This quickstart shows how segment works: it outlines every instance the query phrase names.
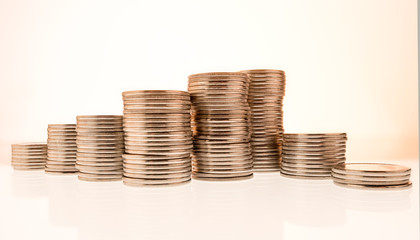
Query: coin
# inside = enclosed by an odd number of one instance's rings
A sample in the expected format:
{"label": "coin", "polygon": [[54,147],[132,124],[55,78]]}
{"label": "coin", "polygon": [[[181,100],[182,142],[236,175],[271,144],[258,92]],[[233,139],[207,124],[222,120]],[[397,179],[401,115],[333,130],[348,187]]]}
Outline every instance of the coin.
{"label": "coin", "polygon": [[393,181],[408,181],[410,178],[410,174],[399,176],[365,176],[361,175],[341,174],[333,172],[332,172],[332,176],[338,178],[348,180],[368,181],[376,182]]}
{"label": "coin", "polygon": [[82,174],[79,175],[83,176],[83,174],[101,175],[114,175],[116,176],[123,173],[123,169],[122,168],[118,169],[107,170],[94,168],[85,168],[81,165],[78,165],[78,168],[77,168]]}
{"label": "coin", "polygon": [[329,171],[316,171],[318,172],[312,171],[297,170],[291,171],[293,170],[287,170],[282,167],[281,167],[280,171],[285,174],[297,176],[317,177],[331,177],[331,172]]}
{"label": "coin", "polygon": [[81,176],[79,172],[78,179],[82,181],[95,182],[100,182],[117,181],[121,181],[122,179],[121,177],[117,177],[101,178]]}
{"label": "coin", "polygon": [[358,175],[369,176],[397,176],[406,175],[410,173],[411,169],[407,167],[399,165],[392,164],[372,163],[344,163],[335,166],[332,170],[337,173],[346,174]]}
{"label": "coin", "polygon": [[131,91],[126,91],[122,93],[123,97],[141,96],[145,96],[158,97],[160,96],[164,97],[168,97],[170,96],[175,98],[182,97],[189,97],[188,92],[176,90],[135,90]]}
{"label": "coin", "polygon": [[108,181],[121,180],[122,176],[122,155],[124,151],[123,115],[94,115],[92,116],[78,116],[76,129],[77,133],[77,137],[76,141],[77,145],[77,155],[76,166],[79,171],[78,175],[79,179],[87,181]]}
{"label": "coin", "polygon": [[342,183],[334,181],[334,185],[335,184],[342,187],[353,188],[357,189],[370,190],[402,190],[406,189],[411,188],[412,184],[411,182],[405,184],[397,185],[378,186],[376,185],[360,185],[354,184]]}
{"label": "coin", "polygon": [[326,163],[323,161],[318,163],[310,162],[303,163],[301,162],[289,162],[284,160],[283,158],[281,162],[282,166],[290,167],[305,168],[323,168],[330,169],[337,164],[341,162],[334,161],[336,162]]}
{"label": "coin", "polygon": [[124,160],[123,166],[125,171],[132,172],[136,171],[137,172],[158,171],[164,171],[168,173],[175,172],[179,172],[180,169],[183,169],[183,171],[190,171],[191,169],[191,163],[189,162],[173,162],[175,161],[170,162],[166,162],[152,163],[148,162],[144,163],[139,163],[135,162],[133,163],[125,161]]}
{"label": "coin", "polygon": [[361,185],[381,186],[389,186],[407,184],[409,181],[409,179],[405,180],[393,181],[381,181],[383,182],[375,181],[356,180],[354,180],[342,179],[337,177],[333,177],[333,180],[338,183],[348,184]]}
{"label": "coin", "polygon": [[77,171],[57,171],[45,168],[45,173],[49,174],[58,175],[70,175],[77,174]]}
{"label": "coin", "polygon": [[234,181],[247,180],[253,178],[253,174],[251,172],[251,174],[243,176],[233,177],[208,177],[196,175],[195,176],[193,173],[192,178],[196,180],[213,181]]}
{"label": "coin", "polygon": [[34,167],[28,166],[12,166],[14,170],[23,171],[35,171],[44,170],[44,166],[38,166]]}
{"label": "coin", "polygon": [[11,166],[16,170],[27,170],[44,169],[46,163],[47,155],[47,144],[43,143],[33,142],[29,142],[31,143],[26,143],[12,144],[11,149],[12,147]]}
{"label": "coin", "polygon": [[110,161],[100,161],[104,159],[98,159],[95,161],[91,160],[93,161],[80,160],[78,159],[76,163],[76,166],[87,166],[98,167],[100,168],[110,166],[108,167],[115,166],[122,166],[122,161],[114,161],[116,160]]}
{"label": "coin", "polygon": [[297,166],[290,167],[283,164],[282,163],[281,167],[283,170],[288,171],[302,172],[309,173],[325,173],[327,174],[331,172],[331,169],[329,168],[322,167],[318,168],[314,168],[300,167],[295,167]]}
{"label": "coin", "polygon": [[329,179],[332,177],[328,176],[312,176],[300,175],[290,174],[286,172],[283,172],[280,168],[280,174],[285,177],[299,179],[305,179],[303,180],[310,179],[310,180],[317,179],[323,180],[325,179]]}
{"label": "coin", "polygon": [[[248,102],[250,107],[251,127],[251,140],[255,165],[255,169],[261,168],[261,170],[270,171],[270,169],[274,171],[278,171],[278,161],[280,157],[281,150],[278,146],[278,142],[283,131],[282,124],[282,102],[284,95],[284,89],[285,81],[284,72],[280,70],[273,71],[263,70],[246,70],[241,72],[248,74],[250,80]],[[262,148],[257,146],[259,145],[266,145]],[[280,72],[283,74],[278,74]]]}

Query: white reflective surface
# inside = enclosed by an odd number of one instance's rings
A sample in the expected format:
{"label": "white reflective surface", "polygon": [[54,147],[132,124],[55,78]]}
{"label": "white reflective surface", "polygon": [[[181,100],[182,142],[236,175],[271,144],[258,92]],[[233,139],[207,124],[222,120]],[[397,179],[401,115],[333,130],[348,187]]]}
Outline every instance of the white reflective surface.
{"label": "white reflective surface", "polygon": [[47,175],[42,172],[33,172],[13,171],[11,167],[5,166],[0,167],[0,239],[80,239],[87,240],[98,239],[102,240],[113,239],[369,239],[419,239],[419,196],[418,165],[417,161],[403,161],[399,163],[412,167],[412,177],[413,187],[407,190],[393,191],[368,191],[348,189],[336,186],[329,180],[301,180],[285,178],[276,173],[260,173],[250,180],[234,182],[215,182],[193,181],[189,184],[177,187],[155,188],[136,188],[124,186],[122,182],[94,183],[78,181],[76,176],[61,176]]}

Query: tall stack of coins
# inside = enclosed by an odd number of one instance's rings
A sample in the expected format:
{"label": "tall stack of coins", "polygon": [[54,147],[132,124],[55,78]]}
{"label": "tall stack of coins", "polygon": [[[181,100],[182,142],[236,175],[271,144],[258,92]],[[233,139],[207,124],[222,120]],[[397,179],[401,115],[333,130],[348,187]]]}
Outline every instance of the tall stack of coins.
{"label": "tall stack of coins", "polygon": [[124,184],[131,186],[154,186],[175,185],[189,182],[191,179],[191,161],[192,143],[191,120],[190,110],[191,106],[189,92],[170,90],[145,90],[143,91],[131,91],[123,92],[124,110],[124,127],[126,154],[123,155],[124,163],[124,176],[123,180]]}
{"label": "tall stack of coins", "polygon": [[280,70],[262,69],[240,71],[248,74],[250,79],[248,100],[251,111],[252,132],[251,143],[254,162],[254,171],[280,171],[282,136],[284,131],[283,126],[283,98],[285,94],[285,72]]}
{"label": "tall stack of coins", "polygon": [[343,163],[337,165],[332,168],[332,175],[334,183],[340,186],[353,188],[382,190],[399,189],[409,188],[412,185],[410,181],[411,169],[407,167],[392,164],[370,163]]}
{"label": "tall stack of coins", "polygon": [[346,143],[347,137],[346,133],[326,133],[324,134],[284,134],[284,138],[282,154],[281,170],[280,171],[282,175],[288,177],[317,179],[330,178],[331,176],[331,169],[334,165],[345,162]]}
{"label": "tall stack of coins", "polygon": [[77,133],[77,157],[76,166],[79,171],[78,178],[85,181],[116,181],[122,179],[122,155],[124,152],[124,139],[122,123],[122,116],[118,115],[93,115],[89,116],[77,116],[77,125],[76,129]]}
{"label": "tall stack of coins", "polygon": [[235,180],[247,179],[252,177],[253,158],[250,143],[250,109],[248,103],[248,94],[249,80],[248,75],[244,73],[226,72],[215,72],[190,75],[189,80],[188,91],[190,92],[192,105],[192,119],[194,144],[193,159],[193,178],[212,181]]}
{"label": "tall stack of coins", "polygon": [[48,156],[45,169],[45,173],[58,174],[72,174],[77,172],[76,165],[76,154],[77,150],[76,139],[76,124],[48,124]]}
{"label": "tall stack of coins", "polygon": [[47,156],[47,144],[43,143],[21,143],[19,144],[12,144],[12,167],[16,170],[43,170],[45,167]]}

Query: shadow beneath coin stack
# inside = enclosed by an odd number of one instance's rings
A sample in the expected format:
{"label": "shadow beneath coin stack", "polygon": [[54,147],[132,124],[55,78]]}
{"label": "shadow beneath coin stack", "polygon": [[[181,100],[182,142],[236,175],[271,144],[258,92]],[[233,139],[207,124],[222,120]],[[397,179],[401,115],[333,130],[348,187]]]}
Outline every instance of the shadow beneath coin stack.
{"label": "shadow beneath coin stack", "polygon": [[281,177],[278,186],[283,196],[281,203],[283,205],[282,210],[282,215],[285,222],[301,226],[326,227],[330,227],[342,225],[346,223],[346,213],[344,207],[334,201],[333,194],[331,190],[332,180],[293,179],[291,178]]}
{"label": "shadow beneath coin stack", "polygon": [[50,221],[54,226],[65,227],[77,227],[78,220],[77,195],[77,175],[54,175],[46,174],[46,178],[48,190],[49,206],[49,217]]}
{"label": "shadow beneath coin stack", "polygon": [[123,220],[124,228],[123,239],[194,239],[190,232],[192,226],[191,219],[191,184],[163,187],[134,187],[124,186],[123,192],[124,198],[124,211]]}
{"label": "shadow beneath coin stack", "polygon": [[79,240],[90,240],[94,239],[109,240],[121,239],[122,233],[121,228],[122,230],[122,190],[123,186],[121,181],[109,182],[95,182],[77,181],[77,200],[78,218]]}
{"label": "shadow beneath coin stack", "polygon": [[37,171],[22,171],[14,170],[11,175],[12,189],[12,194],[17,197],[30,199],[37,198],[46,197],[48,192],[46,182],[46,177],[44,171],[41,170]]}

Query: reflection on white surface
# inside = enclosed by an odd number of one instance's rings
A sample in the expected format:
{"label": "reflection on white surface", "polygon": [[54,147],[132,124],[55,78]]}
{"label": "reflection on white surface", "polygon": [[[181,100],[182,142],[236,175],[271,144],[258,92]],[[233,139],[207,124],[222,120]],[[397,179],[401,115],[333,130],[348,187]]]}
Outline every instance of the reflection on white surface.
{"label": "reflection on white surface", "polygon": [[50,221],[53,225],[61,227],[76,227],[78,220],[78,210],[75,206],[75,203],[77,203],[77,175],[56,175],[46,174],[46,180],[48,189],[49,209],[49,215]]}
{"label": "reflection on white surface", "polygon": [[331,188],[332,195],[337,204],[341,205],[343,208],[348,209],[361,211],[378,212],[383,212],[400,211],[410,209],[411,205],[410,200],[410,195],[412,191],[412,188],[401,190],[379,191],[369,191],[357,189],[346,188],[334,185]]}
{"label": "reflection on white surface", "polygon": [[[2,210],[9,223],[40,229],[38,235],[34,232],[28,233],[36,239],[48,233],[50,237],[64,239],[100,240],[117,239],[300,239],[329,239],[346,231],[345,239],[370,238],[395,239],[418,239],[418,170],[414,169],[412,177],[413,189],[394,191],[371,191],[343,188],[334,185],[331,180],[303,180],[281,177],[279,173],[256,173],[253,179],[233,182],[218,182],[196,181],[180,186],[152,188],[139,188],[124,186],[122,182],[85,182],[77,180],[77,175],[65,176],[45,175],[42,171],[34,172],[14,171],[10,168],[0,168],[0,177],[4,176],[3,183],[7,185],[10,179],[11,191],[3,193],[3,200],[14,207],[10,211],[7,207]],[[21,239],[28,236],[24,232],[17,234],[10,230],[7,237],[0,235],[1,239]],[[15,238],[9,236],[20,236]]]}
{"label": "reflection on white surface", "polygon": [[77,203],[76,203],[78,215],[78,221],[79,239],[84,240],[100,239],[104,240],[113,239],[120,239],[123,233],[121,224],[122,220],[123,199],[122,192],[123,186],[121,182],[93,182],[77,181]]}
{"label": "reflection on white surface", "polygon": [[190,230],[191,226],[191,185],[187,184],[179,186],[151,188],[152,187],[139,188],[124,186],[123,192],[124,194],[124,205],[123,217],[121,223],[125,232],[123,233],[124,239],[192,239],[193,237]]}
{"label": "reflection on white surface", "polygon": [[282,177],[279,179],[278,190],[282,193],[283,197],[282,200],[284,220],[297,225],[319,227],[329,227],[342,225],[346,223],[346,217],[345,210],[341,205],[335,204],[332,192],[330,191],[331,184],[331,180],[317,180],[297,179]]}
{"label": "reflection on white surface", "polygon": [[11,177],[12,177],[12,191],[14,196],[21,198],[32,198],[45,197],[47,196],[47,192],[46,179],[45,172],[41,170],[37,171],[25,171],[13,170]]}
{"label": "reflection on white surface", "polygon": [[[254,234],[257,233],[260,226],[259,224],[255,225],[255,221],[260,222],[259,215],[254,215],[256,206],[253,204],[252,191],[252,179],[243,181],[221,182],[193,181],[191,184],[192,188],[192,196],[193,200],[192,211],[192,217],[191,222],[195,224],[191,230],[196,237],[204,234],[204,239],[217,239],[221,237],[220,232],[224,233],[223,238],[228,239],[238,239],[257,236]],[[281,228],[281,223],[277,226]],[[260,234],[260,236],[265,234]]]}

